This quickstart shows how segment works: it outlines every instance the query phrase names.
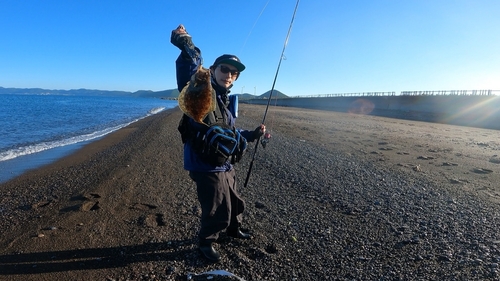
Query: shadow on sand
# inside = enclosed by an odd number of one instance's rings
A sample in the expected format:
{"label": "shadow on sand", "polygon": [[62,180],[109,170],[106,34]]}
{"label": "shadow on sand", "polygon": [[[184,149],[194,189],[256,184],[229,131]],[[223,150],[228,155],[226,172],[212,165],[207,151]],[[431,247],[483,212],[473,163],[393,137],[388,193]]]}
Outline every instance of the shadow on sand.
{"label": "shadow on sand", "polygon": [[77,270],[85,270],[122,267],[132,263],[162,260],[163,261],[185,260],[189,262],[188,255],[197,250],[193,247],[185,248],[193,243],[193,240],[177,240],[167,242],[105,248],[80,249],[61,251],[52,251],[36,253],[26,253],[3,255],[0,256],[0,275],[23,274],[32,274],[58,272]]}

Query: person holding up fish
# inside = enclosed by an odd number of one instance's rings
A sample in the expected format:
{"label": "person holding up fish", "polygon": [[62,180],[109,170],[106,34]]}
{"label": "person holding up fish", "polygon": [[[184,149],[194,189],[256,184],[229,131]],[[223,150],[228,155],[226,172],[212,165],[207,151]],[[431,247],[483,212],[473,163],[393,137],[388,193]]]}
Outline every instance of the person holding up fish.
{"label": "person holding up fish", "polygon": [[203,60],[200,49],[193,44],[192,38],[187,32],[183,25],[179,25],[171,34],[171,43],[182,51],[176,61],[176,71],[179,94],[179,107],[184,113],[178,127],[184,146],[184,167],[189,173],[190,178],[196,183],[198,199],[202,210],[200,230],[198,234],[200,252],[210,261],[219,261],[221,257],[214,247],[214,243],[225,229],[227,236],[242,239],[252,239],[251,235],[240,230],[245,203],[236,189],[236,177],[233,165],[240,160],[247,146],[247,141],[252,142],[259,139],[265,132],[265,125],[261,124],[254,130],[246,130],[236,129],[235,122],[237,115],[237,96],[229,95],[231,88],[245,67],[237,56],[229,54],[222,55],[215,59],[214,63],[207,69],[202,66]]}

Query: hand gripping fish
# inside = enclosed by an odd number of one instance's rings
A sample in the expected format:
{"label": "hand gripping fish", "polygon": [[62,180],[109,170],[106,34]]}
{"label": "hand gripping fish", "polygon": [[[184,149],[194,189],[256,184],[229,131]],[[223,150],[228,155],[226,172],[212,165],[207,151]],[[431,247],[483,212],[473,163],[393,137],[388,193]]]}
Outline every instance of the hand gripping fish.
{"label": "hand gripping fish", "polygon": [[187,115],[197,122],[206,125],[203,120],[208,114],[210,112],[216,110],[216,96],[211,84],[211,77],[210,70],[200,66],[192,76],[190,80],[180,93],[178,100],[179,108]]}

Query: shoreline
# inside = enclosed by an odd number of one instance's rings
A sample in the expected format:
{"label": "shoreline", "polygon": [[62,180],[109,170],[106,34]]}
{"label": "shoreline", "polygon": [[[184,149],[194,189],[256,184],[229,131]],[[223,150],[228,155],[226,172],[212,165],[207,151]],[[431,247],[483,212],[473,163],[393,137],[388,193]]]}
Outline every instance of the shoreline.
{"label": "shoreline", "polygon": [[[211,264],[201,258],[196,246],[200,212],[195,187],[182,167],[182,145],[176,128],[181,115],[177,107],[143,119],[104,137],[51,164],[24,174],[0,185],[0,227],[3,231],[0,247],[0,280],[141,280],[182,280],[190,272],[199,273],[217,269],[224,269],[246,280],[376,280],[382,278],[408,280],[497,280],[500,275],[493,270],[500,257],[497,215],[500,211],[500,188],[494,184],[500,182],[499,163],[493,160],[500,149],[496,131],[490,130],[306,109],[271,107],[266,125],[273,136],[264,150],[260,145],[248,187],[243,186],[254,145],[250,144],[248,153],[236,167],[239,190],[246,202],[244,226],[254,233],[255,239],[243,241],[222,236],[216,246],[223,257],[219,264]],[[260,123],[265,106],[241,104],[237,126],[252,130]]]}
{"label": "shoreline", "polygon": [[13,171],[16,175],[4,181],[0,181],[0,186],[18,178],[29,178],[29,174],[36,176],[40,173],[45,175],[45,170],[57,170],[59,166],[70,165],[84,161],[88,157],[120,142],[129,134],[135,130],[135,128],[140,127],[143,120],[148,119],[162,113],[170,114],[171,112],[175,111],[177,107],[169,108],[159,113],[149,116],[147,116],[106,135],[95,139],[82,142],[61,147],[58,147],[37,153],[18,157],[11,160],[23,159],[25,157],[36,162],[40,162],[32,165],[28,163],[27,166],[32,166],[25,169],[21,168],[24,171]]}
{"label": "shoreline", "polygon": [[75,152],[94,140],[86,141],[79,143],[54,148],[32,154],[20,156],[15,158],[0,162],[0,184],[6,182],[31,170],[41,168]]}
{"label": "shoreline", "polygon": [[[111,132],[103,136],[97,137],[96,138],[58,147],[52,148],[42,151],[26,155],[19,156],[15,158],[4,161],[0,161],[0,184],[4,183],[29,171],[38,169],[51,164],[59,160],[76,152],[91,143],[99,140],[115,132],[127,127],[129,125],[126,125],[117,130]],[[147,115],[133,122],[134,123],[148,117]],[[173,108],[166,108],[162,111],[166,111]]]}

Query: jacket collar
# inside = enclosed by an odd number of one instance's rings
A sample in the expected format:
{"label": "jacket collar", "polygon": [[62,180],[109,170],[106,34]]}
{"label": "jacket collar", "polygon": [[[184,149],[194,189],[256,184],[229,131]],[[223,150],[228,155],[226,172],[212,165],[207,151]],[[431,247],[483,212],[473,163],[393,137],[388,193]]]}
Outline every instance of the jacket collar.
{"label": "jacket collar", "polygon": [[230,92],[230,87],[231,89],[232,85],[228,88],[223,87],[218,84],[214,79],[212,75],[211,79],[211,83],[213,88],[216,92],[217,96],[221,99],[223,103],[227,106],[229,102],[229,100],[228,96]]}

